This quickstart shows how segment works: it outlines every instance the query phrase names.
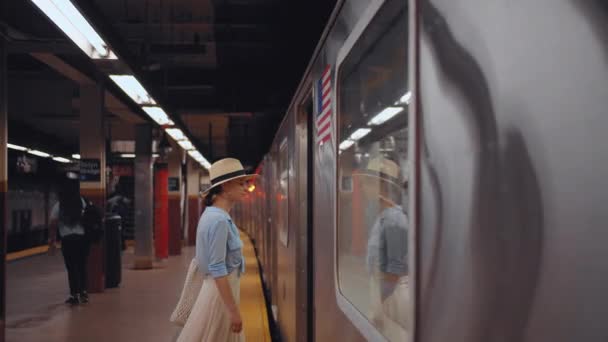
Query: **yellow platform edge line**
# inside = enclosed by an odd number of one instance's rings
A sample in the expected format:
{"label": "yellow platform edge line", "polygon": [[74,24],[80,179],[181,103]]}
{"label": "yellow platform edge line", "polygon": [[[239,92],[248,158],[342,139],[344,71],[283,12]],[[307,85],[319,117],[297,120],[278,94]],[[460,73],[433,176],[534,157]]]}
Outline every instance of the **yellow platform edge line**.
{"label": "yellow platform edge line", "polygon": [[[263,289],[257,256],[255,253],[255,249],[249,236],[245,233],[241,231],[241,237],[246,248],[252,250],[252,257],[247,259],[247,268],[249,272],[245,271],[245,275],[249,273],[256,278],[254,282],[256,290],[256,294],[255,298],[250,298],[251,301],[256,303],[260,311],[257,312],[258,317],[255,320],[261,319],[263,334],[254,340],[257,341],[271,341],[270,334],[270,328],[268,320],[268,315],[265,298],[264,299]],[[248,321],[247,317],[243,317],[244,322]],[[250,312],[252,314],[256,314],[256,312]],[[254,319],[249,319],[249,321],[254,321]],[[240,301],[244,301],[242,297]],[[253,262],[250,262],[251,258]],[[246,314],[250,314],[248,311]]]}
{"label": "yellow platform edge line", "polygon": [[9,253],[6,256],[6,261],[12,261],[32,256],[47,253],[49,248],[48,245],[44,245],[15,252]]}

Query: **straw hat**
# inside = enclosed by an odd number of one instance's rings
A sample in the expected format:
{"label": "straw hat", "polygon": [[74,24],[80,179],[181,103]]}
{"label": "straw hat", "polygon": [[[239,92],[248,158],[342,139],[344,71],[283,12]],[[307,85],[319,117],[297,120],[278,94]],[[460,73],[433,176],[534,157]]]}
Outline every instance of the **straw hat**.
{"label": "straw hat", "polygon": [[207,193],[212,189],[217,186],[236,179],[243,178],[252,178],[258,175],[254,174],[247,174],[240,161],[236,159],[232,158],[224,158],[212,164],[209,170],[211,186],[203,192],[203,195]]}
{"label": "straw hat", "polygon": [[384,180],[396,186],[401,187],[408,181],[406,176],[403,180],[400,176],[400,168],[398,164],[391,160],[383,157],[380,157],[372,159],[368,162],[367,168],[360,170],[355,171],[351,174],[354,176],[363,176],[375,178]]}

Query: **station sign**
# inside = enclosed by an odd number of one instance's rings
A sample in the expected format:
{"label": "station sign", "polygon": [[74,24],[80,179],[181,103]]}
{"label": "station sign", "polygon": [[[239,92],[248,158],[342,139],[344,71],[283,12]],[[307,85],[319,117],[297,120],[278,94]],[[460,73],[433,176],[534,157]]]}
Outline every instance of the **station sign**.
{"label": "station sign", "polygon": [[85,182],[97,182],[101,181],[101,174],[100,170],[101,168],[101,164],[99,159],[80,159],[80,181]]}
{"label": "station sign", "polygon": [[177,177],[169,177],[168,180],[168,191],[171,192],[175,192],[179,191],[180,186],[179,185],[179,178]]}

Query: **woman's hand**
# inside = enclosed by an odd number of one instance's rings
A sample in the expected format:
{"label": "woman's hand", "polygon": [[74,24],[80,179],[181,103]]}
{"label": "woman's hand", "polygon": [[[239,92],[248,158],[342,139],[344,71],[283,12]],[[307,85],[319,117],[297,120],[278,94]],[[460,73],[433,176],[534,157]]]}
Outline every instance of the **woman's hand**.
{"label": "woman's hand", "polygon": [[230,313],[231,327],[231,331],[235,333],[239,333],[242,331],[243,325],[242,319],[239,311],[238,309]]}

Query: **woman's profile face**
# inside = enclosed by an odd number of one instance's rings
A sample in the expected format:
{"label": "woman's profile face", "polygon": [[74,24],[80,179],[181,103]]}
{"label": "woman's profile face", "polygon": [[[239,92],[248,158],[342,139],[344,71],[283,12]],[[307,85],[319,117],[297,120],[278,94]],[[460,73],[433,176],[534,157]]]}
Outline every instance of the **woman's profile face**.
{"label": "woman's profile face", "polygon": [[249,183],[248,179],[244,178],[233,180],[223,184],[223,194],[230,200],[234,202],[238,201],[244,197],[247,193],[247,190]]}

